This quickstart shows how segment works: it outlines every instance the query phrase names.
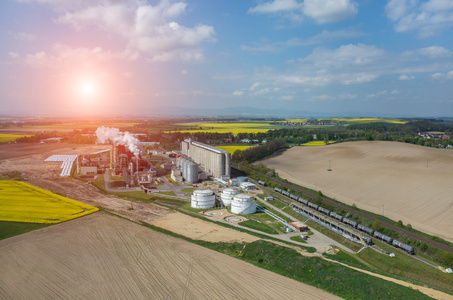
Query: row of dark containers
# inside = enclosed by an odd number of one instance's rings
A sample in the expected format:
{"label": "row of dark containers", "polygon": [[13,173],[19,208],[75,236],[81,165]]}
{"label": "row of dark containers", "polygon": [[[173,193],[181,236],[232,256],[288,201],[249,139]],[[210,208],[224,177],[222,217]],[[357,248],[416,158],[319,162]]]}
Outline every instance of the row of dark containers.
{"label": "row of dark containers", "polygon": [[[278,193],[288,197],[311,208],[323,213],[344,223],[349,225],[354,228],[362,231],[391,245],[399,248],[405,251],[410,254],[415,254],[413,247],[394,239],[370,228],[363,225],[340,215],[330,211],[327,209],[310,202],[304,199],[279,188],[275,187],[274,190]],[[371,240],[366,239],[369,244],[372,243]]]}

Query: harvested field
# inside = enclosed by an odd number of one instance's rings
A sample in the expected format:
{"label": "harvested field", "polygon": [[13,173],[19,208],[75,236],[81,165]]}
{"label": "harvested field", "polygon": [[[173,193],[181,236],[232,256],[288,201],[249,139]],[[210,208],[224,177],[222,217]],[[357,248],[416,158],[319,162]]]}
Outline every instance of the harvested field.
{"label": "harvested field", "polygon": [[[396,221],[402,220],[404,224],[410,224],[417,229],[453,242],[453,204],[451,196],[453,192],[451,181],[453,177],[453,151],[442,149],[437,149],[402,143],[376,141],[378,142],[354,142],[315,147],[294,147],[277,156],[261,161],[269,167],[275,168],[279,176],[295,183],[315,190],[319,190],[330,197],[350,205],[355,204],[360,208],[379,214],[384,210],[384,215]],[[328,171],[329,165],[332,171]]]}
{"label": "harvested field", "polygon": [[339,298],[313,287],[259,268],[239,260],[199,246],[183,240],[165,235],[123,219],[102,213],[97,213],[82,218],[0,241],[0,264],[2,268],[0,275],[0,299],[50,299],[54,298],[75,299],[246,299],[338,299]]}
{"label": "harvested field", "polygon": [[[210,242],[245,242],[249,243],[260,239],[259,238],[233,229],[225,228],[219,225],[214,224],[210,222],[188,216],[178,212],[171,212],[157,219],[153,220],[148,223],[196,240],[202,240]],[[190,228],[190,230],[186,229]]]}

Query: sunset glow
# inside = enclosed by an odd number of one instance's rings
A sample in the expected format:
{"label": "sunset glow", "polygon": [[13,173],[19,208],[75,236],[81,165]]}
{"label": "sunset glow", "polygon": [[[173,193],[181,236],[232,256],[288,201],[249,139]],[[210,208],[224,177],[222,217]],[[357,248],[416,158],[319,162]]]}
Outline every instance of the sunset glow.
{"label": "sunset glow", "polygon": [[82,96],[91,97],[95,95],[96,90],[94,84],[91,82],[84,82],[80,87],[80,91]]}
{"label": "sunset glow", "polygon": [[0,105],[3,113],[40,113],[45,114],[74,113],[69,106],[76,102],[85,113],[97,113],[92,105],[89,109],[87,104],[100,103],[104,113],[149,114],[186,114],[193,108],[201,113],[254,114],[267,115],[298,118],[316,115],[354,117],[435,117],[453,111],[453,40],[450,35],[453,25],[453,6],[437,0],[404,1],[400,0],[372,1],[292,0],[228,1],[172,0],[140,1],[92,0],[88,1],[40,0],[11,0],[0,3],[4,30],[0,34],[3,50],[0,54]]}

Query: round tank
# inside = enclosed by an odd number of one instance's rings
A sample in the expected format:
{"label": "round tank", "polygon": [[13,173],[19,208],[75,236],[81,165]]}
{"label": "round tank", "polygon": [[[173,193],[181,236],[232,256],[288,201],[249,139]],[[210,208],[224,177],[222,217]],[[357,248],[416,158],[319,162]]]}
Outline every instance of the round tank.
{"label": "round tank", "polygon": [[206,189],[208,190],[195,190],[192,195],[191,198],[191,206],[192,208],[203,209],[210,208],[214,207],[215,203],[215,194],[211,191],[213,190]]}
{"label": "round tank", "polygon": [[198,182],[198,165],[192,162],[190,162],[187,166],[187,175],[186,182],[189,183],[193,183]]}
{"label": "round tank", "polygon": [[244,182],[248,182],[248,177],[244,176],[239,176],[241,177],[237,177],[237,183],[239,187],[240,185],[240,184]]}
{"label": "round tank", "polygon": [[234,196],[240,193],[240,191],[234,188],[225,188],[221,194],[221,199],[224,205],[226,206],[230,206]]}
{"label": "round tank", "polygon": [[231,203],[231,213],[238,214],[252,214],[256,212],[256,202],[253,196],[246,194],[236,194],[233,199]]}

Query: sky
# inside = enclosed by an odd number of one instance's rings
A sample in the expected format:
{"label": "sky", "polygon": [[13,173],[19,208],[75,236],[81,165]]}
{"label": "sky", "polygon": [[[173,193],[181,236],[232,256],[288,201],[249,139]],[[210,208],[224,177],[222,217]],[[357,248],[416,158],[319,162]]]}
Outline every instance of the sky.
{"label": "sky", "polygon": [[126,114],[146,116],[161,112],[163,107],[181,110],[208,109],[220,111],[232,108],[245,107],[276,114],[283,110],[294,112],[294,117],[303,112],[344,116],[354,113],[372,116],[453,117],[453,0],[195,0],[191,1],[149,0],[1,0],[0,5],[0,114],[59,115],[119,115]]}

